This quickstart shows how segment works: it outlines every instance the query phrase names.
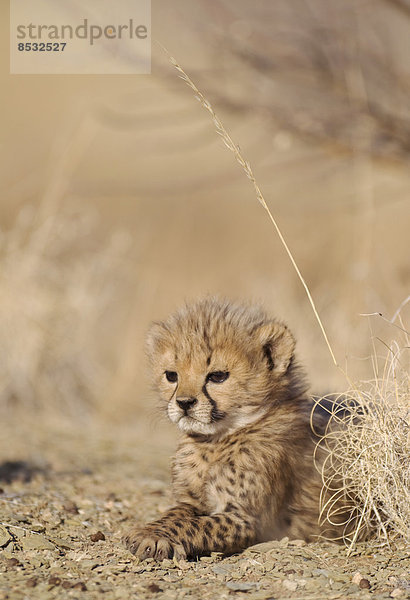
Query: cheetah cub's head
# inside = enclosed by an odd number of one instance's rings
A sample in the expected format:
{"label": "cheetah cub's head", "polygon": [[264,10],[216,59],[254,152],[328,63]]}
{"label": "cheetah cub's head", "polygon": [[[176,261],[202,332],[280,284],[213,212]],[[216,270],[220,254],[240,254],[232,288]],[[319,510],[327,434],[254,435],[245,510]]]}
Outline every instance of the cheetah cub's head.
{"label": "cheetah cub's head", "polygon": [[178,425],[181,430],[190,435],[222,435],[245,426],[257,420],[285,397],[294,396],[301,391],[296,389],[301,377],[295,377],[293,359],[295,343],[293,336],[283,324],[268,318],[260,308],[237,305],[211,298],[206,298],[181,309],[163,322],[157,322],[152,325],[147,338],[147,352],[154,374],[154,383],[167,410],[170,420]]}

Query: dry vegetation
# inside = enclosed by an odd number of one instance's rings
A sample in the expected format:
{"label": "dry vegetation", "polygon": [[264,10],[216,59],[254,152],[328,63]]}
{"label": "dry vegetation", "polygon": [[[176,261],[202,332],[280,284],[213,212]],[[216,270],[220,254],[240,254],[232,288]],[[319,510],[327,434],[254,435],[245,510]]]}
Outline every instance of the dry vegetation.
{"label": "dry vegetation", "polygon": [[21,210],[11,229],[2,232],[0,239],[0,405],[2,409],[13,409],[49,411],[53,409],[63,413],[80,414],[99,403],[112,374],[112,364],[119,359],[107,352],[104,340],[112,334],[112,328],[120,326],[117,313],[114,320],[109,316],[114,304],[123,300],[127,271],[127,239],[119,235],[103,240],[96,238],[96,217],[85,211],[55,212],[44,219],[39,218],[41,213],[30,206]]}
{"label": "dry vegetation", "polygon": [[[261,110],[277,127],[346,154],[360,154],[391,162],[408,160],[409,154],[410,116],[408,103],[409,79],[406,69],[397,56],[402,26],[404,31],[410,19],[410,6],[406,0],[380,0],[376,3],[359,0],[347,0],[340,2],[321,0],[297,0],[290,5],[286,0],[243,7],[241,12],[236,12],[225,0],[216,0],[216,4],[225,8],[225,20],[236,17],[229,37],[217,37],[218,49],[229,67],[241,66],[242,83],[241,94],[227,86],[212,85],[212,78],[208,88],[221,102],[242,114]],[[397,27],[398,37],[393,40],[393,27]],[[296,93],[302,88],[303,94]]]}
{"label": "dry vegetation", "polygon": [[359,512],[354,515],[355,525],[353,534],[345,536],[344,541],[351,551],[356,542],[365,539],[376,545],[389,545],[399,538],[410,543],[410,393],[408,363],[409,344],[407,338],[405,346],[401,347],[394,341],[388,349],[387,357],[383,358],[383,352],[374,359],[375,370],[374,379],[355,383],[354,387],[343,394],[335,394],[332,398],[336,405],[329,412],[328,433],[318,442],[318,447],[325,450],[327,457],[321,471],[324,485],[321,512],[322,521],[331,521],[337,517],[334,507],[339,498],[354,498]]}

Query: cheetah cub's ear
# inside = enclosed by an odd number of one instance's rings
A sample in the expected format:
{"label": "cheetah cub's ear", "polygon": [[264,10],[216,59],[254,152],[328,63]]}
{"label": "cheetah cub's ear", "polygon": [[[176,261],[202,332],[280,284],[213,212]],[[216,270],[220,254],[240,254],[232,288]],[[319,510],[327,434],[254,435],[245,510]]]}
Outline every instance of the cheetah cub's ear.
{"label": "cheetah cub's ear", "polygon": [[295,348],[295,340],[293,336],[286,326],[280,323],[274,321],[270,321],[257,328],[255,334],[259,344],[261,345],[268,364],[268,368],[276,374],[281,375],[285,374],[289,366],[293,356]]}
{"label": "cheetah cub's ear", "polygon": [[153,322],[150,326],[146,336],[145,349],[148,359],[152,362],[155,358],[158,352],[164,352],[167,335],[167,330],[165,326],[162,322]]}

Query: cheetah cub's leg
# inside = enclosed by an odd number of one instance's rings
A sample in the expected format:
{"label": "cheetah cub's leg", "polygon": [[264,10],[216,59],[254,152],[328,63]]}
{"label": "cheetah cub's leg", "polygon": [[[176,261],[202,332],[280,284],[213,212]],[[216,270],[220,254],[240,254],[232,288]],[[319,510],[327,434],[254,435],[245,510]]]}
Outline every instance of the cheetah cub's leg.
{"label": "cheetah cub's leg", "polygon": [[195,507],[188,504],[181,504],[170,510],[161,518],[141,528],[136,528],[125,537],[125,543],[129,550],[141,558],[153,557],[159,560],[174,556],[178,559],[204,554],[214,551],[226,553],[231,553],[239,551],[254,542],[256,535],[256,526],[255,519],[242,513],[239,509],[207,516],[197,514]]}
{"label": "cheetah cub's leg", "polygon": [[182,544],[176,539],[176,535],[181,524],[184,520],[193,518],[195,514],[195,508],[187,504],[181,504],[169,510],[159,519],[142,526],[133,528],[123,539],[124,544],[131,552],[144,559],[145,558],[153,557],[159,560],[166,558],[170,558],[174,556],[178,559],[183,559],[188,556]]}

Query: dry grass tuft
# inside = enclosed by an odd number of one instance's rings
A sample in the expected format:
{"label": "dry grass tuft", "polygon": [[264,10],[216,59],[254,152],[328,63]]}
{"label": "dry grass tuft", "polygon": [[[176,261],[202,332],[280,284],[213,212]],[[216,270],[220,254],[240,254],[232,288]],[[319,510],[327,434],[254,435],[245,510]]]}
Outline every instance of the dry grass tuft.
{"label": "dry grass tuft", "polygon": [[0,408],[41,408],[48,411],[54,407],[61,411],[75,409],[76,413],[96,402],[107,383],[110,359],[103,337],[109,335],[112,310],[124,279],[126,242],[123,237],[115,236],[108,240],[99,240],[96,236],[96,221],[92,215],[83,211],[69,214],[55,213],[43,219],[38,211],[26,207],[20,213],[11,229],[0,234]]}
{"label": "dry grass tuft", "polygon": [[[318,443],[318,448],[323,449],[327,455],[321,470],[323,485],[321,504],[321,522],[333,522],[337,517],[337,500],[353,499],[357,508],[352,523],[346,522],[346,533],[344,541],[351,551],[356,542],[369,537],[377,544],[382,545],[401,539],[410,542],[410,395],[409,374],[404,364],[409,348],[408,343],[401,347],[395,341],[388,350],[388,355],[379,369],[375,368],[374,380],[364,382],[340,396],[334,397],[334,407],[329,412],[329,421],[326,433]],[[349,410],[339,411],[340,403]]]}

